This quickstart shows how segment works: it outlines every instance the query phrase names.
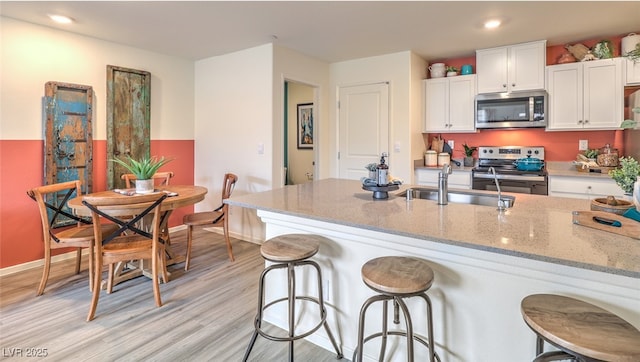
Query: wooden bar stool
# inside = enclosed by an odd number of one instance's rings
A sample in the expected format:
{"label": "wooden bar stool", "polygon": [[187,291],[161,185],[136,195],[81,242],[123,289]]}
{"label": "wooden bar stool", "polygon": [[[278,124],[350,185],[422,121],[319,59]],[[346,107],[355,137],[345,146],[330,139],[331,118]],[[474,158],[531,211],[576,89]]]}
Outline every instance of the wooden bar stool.
{"label": "wooden bar stool", "polygon": [[[360,312],[358,334],[358,345],[354,352],[353,361],[361,362],[363,358],[364,343],[374,338],[381,337],[382,341],[379,357],[380,361],[384,360],[388,335],[404,336],[407,340],[407,361],[414,361],[413,341],[416,340],[429,349],[429,362],[441,361],[434,349],[432,308],[430,299],[425,292],[431,287],[434,277],[433,272],[426,261],[418,258],[408,257],[380,257],[369,261],[363,265],[361,272],[363,281],[367,286],[380,294],[367,299],[363,305]],[[420,297],[425,301],[428,323],[428,341],[413,332],[413,326],[409,310],[403,299],[410,297]],[[366,312],[369,306],[378,301],[383,301],[382,331],[364,338],[364,331]],[[388,301],[393,301],[394,313],[393,324],[399,324],[399,309],[403,311],[406,329],[389,331],[387,326],[388,306]]]}
{"label": "wooden bar stool", "polygon": [[[564,296],[545,294],[537,294],[525,297],[521,303],[521,312],[525,322],[536,334],[537,338],[535,362],[564,360],[583,361],[602,361],[635,362],[640,361],[640,331],[617,315],[587,302]],[[544,345],[545,341],[559,349],[560,351],[544,352]]]}
{"label": "wooden bar stool", "polygon": [[[255,329],[242,361],[247,361],[256,340],[258,334],[269,340],[283,342],[289,342],[289,361],[294,361],[294,341],[309,336],[323,325],[337,353],[337,360],[342,358],[342,352],[338,346],[326,320],[326,311],[323,300],[321,270],[317,263],[308,259],[318,252],[320,243],[324,238],[318,235],[300,234],[287,234],[272,238],[263,243],[260,250],[263,258],[274,263],[263,270],[260,277],[257,315],[254,321]],[[263,313],[269,307],[284,301],[288,302],[288,317],[289,327],[287,336],[277,336],[269,334],[262,329]],[[266,274],[275,269],[287,269],[288,295],[265,304],[264,286]],[[295,329],[296,324],[295,315],[295,308],[296,300],[311,302],[319,305],[320,319],[314,327],[305,332],[296,334]],[[296,295],[295,267],[310,266],[317,271],[318,296]]]}

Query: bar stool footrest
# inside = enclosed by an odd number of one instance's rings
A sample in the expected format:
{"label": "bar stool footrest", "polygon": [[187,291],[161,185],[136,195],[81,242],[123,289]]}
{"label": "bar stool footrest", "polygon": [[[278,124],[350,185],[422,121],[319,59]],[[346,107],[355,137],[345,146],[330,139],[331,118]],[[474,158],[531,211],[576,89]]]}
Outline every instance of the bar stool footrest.
{"label": "bar stool footrest", "polygon": [[[385,334],[383,332],[379,332],[370,335],[364,338],[363,342],[363,346],[370,340],[376,338],[381,337]],[[414,340],[419,342],[427,348],[429,348],[428,342],[421,336],[414,333],[413,338]],[[404,331],[387,331],[387,335],[399,336],[407,338],[407,333]],[[359,346],[354,350],[352,361],[356,361],[356,358]],[[434,353],[435,359],[439,362],[441,362],[439,355],[435,351]]]}
{"label": "bar stool footrest", "polygon": [[[256,331],[263,337],[272,341],[285,342],[293,341],[304,338],[312,334],[325,324],[327,315],[326,310],[323,310],[319,323],[304,333],[292,336],[282,337],[271,335],[264,331],[262,329],[259,325],[259,321],[258,318],[255,319],[254,324]],[[269,307],[282,302],[288,302],[288,297],[284,297],[272,301],[267,304],[263,307],[263,312]],[[313,297],[307,296],[295,296],[295,300],[302,300],[315,303],[319,305],[318,299]]]}

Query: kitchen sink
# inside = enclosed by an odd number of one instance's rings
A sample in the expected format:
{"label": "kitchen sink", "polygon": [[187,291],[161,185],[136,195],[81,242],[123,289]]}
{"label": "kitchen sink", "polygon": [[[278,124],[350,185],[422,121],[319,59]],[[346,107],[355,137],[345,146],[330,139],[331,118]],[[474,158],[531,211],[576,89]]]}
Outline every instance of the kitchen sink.
{"label": "kitchen sink", "polygon": [[[493,194],[481,193],[470,191],[461,191],[457,190],[453,191],[449,190],[448,195],[448,202],[453,203],[468,204],[498,207],[498,194]],[[437,201],[438,199],[438,188],[410,188],[396,195],[406,197],[408,191],[412,192],[413,199],[423,199]],[[515,200],[515,196],[503,195],[501,197],[503,201],[504,207],[508,208],[513,207]]]}

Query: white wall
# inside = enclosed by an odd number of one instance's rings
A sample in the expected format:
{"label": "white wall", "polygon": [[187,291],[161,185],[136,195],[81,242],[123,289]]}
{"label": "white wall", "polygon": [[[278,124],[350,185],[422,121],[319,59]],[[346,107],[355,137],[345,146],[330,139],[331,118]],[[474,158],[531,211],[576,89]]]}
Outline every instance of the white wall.
{"label": "white wall", "polygon": [[[207,187],[209,191],[204,202],[196,204],[196,211],[213,209],[219,205],[223,178],[226,172],[235,173],[239,179],[234,192],[234,196],[272,189],[273,130],[272,61],[273,50],[271,44],[253,48],[196,62],[195,69],[196,78],[195,85],[195,184]],[[231,207],[230,230],[248,240],[261,240],[264,233],[261,223],[255,217],[255,211]]]}
{"label": "white wall", "polygon": [[0,68],[0,139],[5,140],[27,140],[42,139],[42,100],[45,82],[54,81],[92,86],[94,94],[93,140],[106,140],[106,65],[113,65],[151,72],[151,139],[189,140],[193,138],[194,63],[190,60],[163,55],[50,28],[19,21],[0,16],[1,57]]}
{"label": "white wall", "polygon": [[[416,153],[417,146],[412,146],[418,141],[418,137],[412,133],[416,127],[411,124],[420,118],[415,113],[419,108],[418,98],[421,91],[419,85],[416,85],[417,76],[415,56],[409,51],[335,63],[331,63],[331,99],[338,99],[337,88],[344,86],[385,82],[389,82],[390,101],[389,160],[390,173],[395,177],[400,178],[407,182],[411,182],[413,175],[413,159],[421,158]],[[337,155],[338,149],[338,118],[338,112],[334,102],[331,109],[331,134],[336,135],[331,141],[330,147]],[[336,159],[332,159],[330,167],[332,176],[337,177],[338,173],[338,164]],[[396,143],[400,146],[400,150],[395,152],[394,147]],[[421,138],[418,143],[424,148],[424,143]]]}

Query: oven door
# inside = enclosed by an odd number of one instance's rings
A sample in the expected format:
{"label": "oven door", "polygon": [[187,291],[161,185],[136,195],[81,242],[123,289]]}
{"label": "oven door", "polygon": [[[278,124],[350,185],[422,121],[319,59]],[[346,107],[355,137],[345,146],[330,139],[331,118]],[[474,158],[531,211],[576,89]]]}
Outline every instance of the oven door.
{"label": "oven door", "polygon": [[[522,193],[527,194],[548,195],[548,188],[545,176],[515,176],[504,178],[505,175],[498,175],[498,182],[502,192]],[[498,191],[492,175],[477,174],[472,177],[472,189],[477,190]]]}

